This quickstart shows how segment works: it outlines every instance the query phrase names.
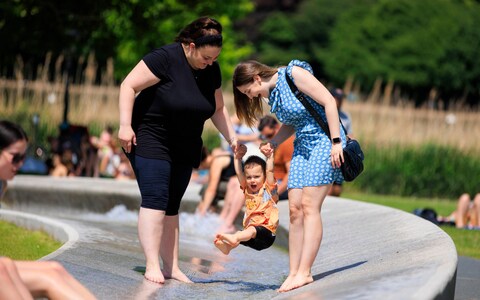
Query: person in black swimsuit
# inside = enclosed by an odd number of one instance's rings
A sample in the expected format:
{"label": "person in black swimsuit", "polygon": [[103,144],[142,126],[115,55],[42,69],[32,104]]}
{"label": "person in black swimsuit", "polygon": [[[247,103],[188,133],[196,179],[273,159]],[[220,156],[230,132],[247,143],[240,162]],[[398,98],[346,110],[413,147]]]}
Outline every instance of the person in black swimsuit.
{"label": "person in black swimsuit", "polygon": [[[178,267],[179,218],[178,213],[181,200],[188,185],[193,168],[198,168],[200,161],[202,142],[201,136],[205,121],[209,118],[235,151],[237,140],[222,96],[220,67],[216,61],[221,51],[222,43],[222,25],[217,21],[208,17],[202,17],[187,25],[175,39],[175,43],[164,46],[149,53],[134,67],[121,84],[119,97],[120,117],[119,140],[133,167],[139,187],[142,199],[138,222],[139,239],[146,259],[145,279],[162,284],[166,278],[171,278],[184,282],[192,282]],[[160,269],[159,253],[164,264]]]}

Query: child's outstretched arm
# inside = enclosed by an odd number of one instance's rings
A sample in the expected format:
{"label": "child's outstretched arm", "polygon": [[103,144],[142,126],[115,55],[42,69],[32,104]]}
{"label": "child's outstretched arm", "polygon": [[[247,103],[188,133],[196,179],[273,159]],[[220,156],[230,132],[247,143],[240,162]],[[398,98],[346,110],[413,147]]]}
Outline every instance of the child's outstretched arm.
{"label": "child's outstretched arm", "polygon": [[234,156],[234,165],[237,177],[239,181],[241,187],[244,188],[246,187],[246,178],[243,171],[242,163],[242,159],[244,155],[245,155],[247,151],[247,147],[243,144],[238,144]]}
{"label": "child's outstretched arm", "polygon": [[266,182],[270,185],[274,185],[276,182],[274,175],[274,154],[273,152],[269,152],[268,155],[264,155],[266,156]]}

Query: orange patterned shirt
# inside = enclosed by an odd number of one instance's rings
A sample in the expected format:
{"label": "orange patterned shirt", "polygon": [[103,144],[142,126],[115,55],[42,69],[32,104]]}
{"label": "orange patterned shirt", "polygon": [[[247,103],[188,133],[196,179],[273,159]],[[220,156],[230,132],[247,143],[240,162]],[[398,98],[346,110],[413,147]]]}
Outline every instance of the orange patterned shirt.
{"label": "orange patterned shirt", "polygon": [[275,234],[279,221],[277,203],[278,201],[277,184],[271,185],[265,182],[263,187],[258,194],[249,194],[245,188],[244,190],[246,210],[243,221],[244,228],[251,226],[263,226]]}

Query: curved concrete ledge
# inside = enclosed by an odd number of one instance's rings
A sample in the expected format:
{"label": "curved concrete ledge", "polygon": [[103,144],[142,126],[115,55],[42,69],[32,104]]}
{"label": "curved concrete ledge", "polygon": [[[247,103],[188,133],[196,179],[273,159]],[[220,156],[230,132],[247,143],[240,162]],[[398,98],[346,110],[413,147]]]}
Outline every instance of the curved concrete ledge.
{"label": "curved concrete ledge", "polygon": [[43,176],[19,175],[9,183],[7,191],[2,203],[4,207],[19,210],[33,211],[37,213],[40,213],[46,210],[50,212],[54,211],[78,213],[78,211],[85,211],[103,213],[108,211],[118,204],[124,204],[128,209],[133,210],[138,209],[139,205],[140,194],[136,182],[133,180],[122,181],[100,178],[87,178],[81,177],[69,178],[58,178]]}
{"label": "curved concrete ledge", "polygon": [[40,260],[49,260],[54,258],[75,245],[79,238],[78,232],[74,228],[67,224],[53,219],[27,213],[2,209],[0,209],[0,219],[17,225],[18,226],[31,230],[40,230],[49,234],[57,240],[63,243],[61,247],[55,251],[41,258]]}
{"label": "curved concrete ledge", "polygon": [[[322,213],[324,232],[322,245],[312,268],[314,282],[302,288],[284,294],[272,293],[269,298],[288,299],[431,299],[454,299],[456,272],[458,258],[454,244],[448,235],[436,225],[408,213],[386,207],[339,198],[329,197],[324,203]],[[31,176],[18,176],[9,186],[4,205],[12,209],[43,211],[50,211],[56,207],[61,211],[90,210],[101,212],[107,211],[115,205],[123,204],[132,209],[138,209],[140,198],[136,182],[122,182],[105,179],[75,178],[61,179]],[[183,203],[185,209],[195,207],[199,199],[197,186],[193,185],[188,188]],[[288,203],[282,200],[279,204],[280,214],[280,225],[288,231]],[[275,242],[286,247],[286,235]],[[250,281],[259,280],[254,273]]]}
{"label": "curved concrete ledge", "polygon": [[[324,236],[320,250],[312,270],[315,280],[315,286],[305,286],[304,291],[320,292],[324,299],[447,299],[453,299],[455,291],[456,271],[458,259],[455,246],[450,237],[435,224],[408,213],[387,207],[332,197],[325,200],[322,213],[324,228]],[[288,218],[281,218],[281,224],[286,227]]]}

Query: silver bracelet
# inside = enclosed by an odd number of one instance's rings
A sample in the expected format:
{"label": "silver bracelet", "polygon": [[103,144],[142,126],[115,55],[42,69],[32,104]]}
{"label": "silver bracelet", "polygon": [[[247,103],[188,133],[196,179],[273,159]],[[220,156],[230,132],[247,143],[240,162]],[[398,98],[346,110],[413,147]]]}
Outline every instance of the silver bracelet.
{"label": "silver bracelet", "polygon": [[234,140],[237,140],[237,137],[235,136],[229,139],[226,139],[226,140],[230,146],[232,144]]}

